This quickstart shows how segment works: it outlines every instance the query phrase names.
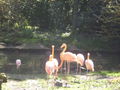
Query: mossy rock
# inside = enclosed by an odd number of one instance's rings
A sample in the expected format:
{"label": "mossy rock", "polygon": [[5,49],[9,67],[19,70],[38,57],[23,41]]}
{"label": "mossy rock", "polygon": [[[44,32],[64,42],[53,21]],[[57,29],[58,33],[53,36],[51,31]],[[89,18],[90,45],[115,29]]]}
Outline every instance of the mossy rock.
{"label": "mossy rock", "polygon": [[5,73],[0,73],[0,83],[6,83],[7,81],[7,77]]}

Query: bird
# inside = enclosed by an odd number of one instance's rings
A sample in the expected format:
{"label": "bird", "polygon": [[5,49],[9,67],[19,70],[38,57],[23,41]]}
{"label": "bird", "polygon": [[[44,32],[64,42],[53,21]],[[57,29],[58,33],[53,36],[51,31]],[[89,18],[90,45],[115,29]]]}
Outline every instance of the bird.
{"label": "bird", "polygon": [[21,61],[22,60],[18,59],[16,61],[16,67],[18,70],[21,65]]}
{"label": "bird", "polygon": [[52,45],[52,61],[54,62],[55,66],[55,74],[57,77],[58,67],[58,61],[55,57],[54,59],[54,47],[56,46]]}
{"label": "bird", "polygon": [[46,63],[45,66],[45,70],[48,75],[52,75],[53,74],[55,70],[55,66],[53,61],[52,60],[53,56],[51,55],[50,54],[49,59]]}
{"label": "bird", "polygon": [[66,42],[65,44],[64,42],[61,46],[62,49],[63,47],[63,50],[60,54],[61,63],[60,64],[58,67],[59,70],[62,66],[64,61],[67,61],[68,66],[67,70],[68,68],[67,72],[69,75],[70,70],[70,62],[77,62],[77,58],[76,54],[75,54],[71,52],[66,52],[67,46]]}
{"label": "bird", "polygon": [[[49,60],[46,62],[45,67],[45,71],[46,71],[48,75],[52,75],[54,72],[56,76],[57,75],[58,69],[58,62],[56,58],[54,58],[54,45],[52,45],[52,54],[49,55]],[[56,74],[55,72],[56,70]]]}
{"label": "bird", "polygon": [[90,58],[90,53],[87,53],[87,59],[85,60],[85,64],[87,71],[90,70],[88,71],[93,71],[94,73],[94,63]]}
{"label": "bird", "polygon": [[83,54],[79,53],[77,55],[77,70],[76,74],[78,71],[78,66],[80,63],[80,73],[81,71],[81,67],[85,65],[84,64],[85,58]]}

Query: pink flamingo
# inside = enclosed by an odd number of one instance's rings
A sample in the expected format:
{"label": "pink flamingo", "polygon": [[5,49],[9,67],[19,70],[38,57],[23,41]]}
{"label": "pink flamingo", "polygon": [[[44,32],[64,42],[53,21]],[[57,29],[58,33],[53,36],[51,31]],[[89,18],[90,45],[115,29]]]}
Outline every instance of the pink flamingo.
{"label": "pink flamingo", "polygon": [[17,68],[18,70],[21,65],[21,60],[19,59],[17,59],[16,62],[16,63]]}
{"label": "pink flamingo", "polygon": [[68,73],[67,71],[68,75],[70,71],[70,62],[77,62],[77,58],[76,54],[75,54],[71,52],[65,52],[67,48],[67,46],[64,42],[61,46],[61,48],[65,48],[63,50],[60,54],[61,63],[60,64],[58,67],[58,69],[62,67],[64,61],[67,61],[68,65]]}
{"label": "pink flamingo", "polygon": [[85,59],[83,54],[79,53],[78,55],[77,53],[77,73],[78,71],[78,66],[80,63],[80,71],[81,73],[81,68],[84,64]]}
{"label": "pink flamingo", "polygon": [[49,61],[46,62],[45,67],[45,71],[46,71],[48,75],[52,75],[53,74],[55,70],[55,66],[53,61],[52,60],[53,56],[51,54],[49,57]]}
{"label": "pink flamingo", "polygon": [[56,46],[52,45],[52,61],[54,62],[55,68],[56,73],[55,74],[57,77],[58,67],[58,61],[55,57],[54,59],[54,47]]}
{"label": "pink flamingo", "polygon": [[93,71],[94,71],[94,64],[92,60],[90,58],[90,53],[87,54],[87,58],[85,62],[85,63],[87,70],[88,72],[88,70]]}
{"label": "pink flamingo", "polygon": [[50,75],[52,75],[56,70],[56,74],[57,76],[58,68],[58,63],[57,59],[54,58],[54,45],[52,45],[52,55],[49,56],[49,60],[46,62],[45,66],[45,70],[49,76]]}

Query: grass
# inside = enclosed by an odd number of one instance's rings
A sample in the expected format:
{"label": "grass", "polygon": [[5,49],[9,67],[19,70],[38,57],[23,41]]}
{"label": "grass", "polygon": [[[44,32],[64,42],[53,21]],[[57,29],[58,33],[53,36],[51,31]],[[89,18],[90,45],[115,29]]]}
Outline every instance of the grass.
{"label": "grass", "polygon": [[119,77],[120,76],[120,72],[118,71],[98,71],[100,72],[95,72],[90,74],[97,75],[101,75],[108,76]]}
{"label": "grass", "polygon": [[35,75],[22,75],[18,77],[24,78],[20,80],[16,80],[17,76],[18,75],[8,74],[9,79],[8,77],[8,82],[3,84],[2,85],[2,90],[19,90],[18,88],[22,88],[20,90],[42,90],[40,89],[47,90],[75,90],[73,89],[78,90],[120,90],[120,72],[116,71],[118,72],[106,71],[100,71],[98,72],[90,73],[86,75],[69,75],[59,74],[59,78],[57,79],[62,80],[68,81],[67,82],[70,87],[65,87],[49,86],[47,76],[43,74],[37,75],[33,74]]}

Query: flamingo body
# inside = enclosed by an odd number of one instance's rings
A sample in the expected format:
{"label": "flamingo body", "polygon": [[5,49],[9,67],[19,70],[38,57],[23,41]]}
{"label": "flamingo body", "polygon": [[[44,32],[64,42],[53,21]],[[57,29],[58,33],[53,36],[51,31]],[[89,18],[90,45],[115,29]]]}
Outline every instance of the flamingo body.
{"label": "flamingo body", "polygon": [[56,58],[53,58],[53,61],[56,67],[58,67],[58,62]]}
{"label": "flamingo body", "polygon": [[85,63],[87,70],[94,71],[94,63],[90,58],[89,60],[90,54],[90,53],[87,54],[87,58],[85,62]]}
{"label": "flamingo body", "polygon": [[53,73],[54,73],[55,69],[55,65],[53,61],[47,61],[45,67],[45,69],[49,76],[50,75]]}
{"label": "flamingo body", "polygon": [[94,64],[92,60],[90,59],[88,60],[86,60],[85,63],[87,70],[95,71],[94,70]]}
{"label": "flamingo body", "polygon": [[63,50],[60,54],[61,63],[60,64],[58,67],[59,68],[61,68],[63,64],[64,61],[67,61],[68,67],[68,75],[70,71],[70,62],[77,62],[77,58],[76,54],[75,54],[71,52],[66,52],[67,46],[67,44],[63,43],[61,46],[62,49],[63,47]]}
{"label": "flamingo body", "polygon": [[74,54],[70,52],[63,52],[65,53],[61,53],[61,59],[65,61],[72,62],[78,61],[77,60],[76,54]]}
{"label": "flamingo body", "polygon": [[78,55],[77,53],[77,61],[80,65],[81,66],[85,65],[84,64],[84,59],[85,61],[84,55],[79,53]]}

